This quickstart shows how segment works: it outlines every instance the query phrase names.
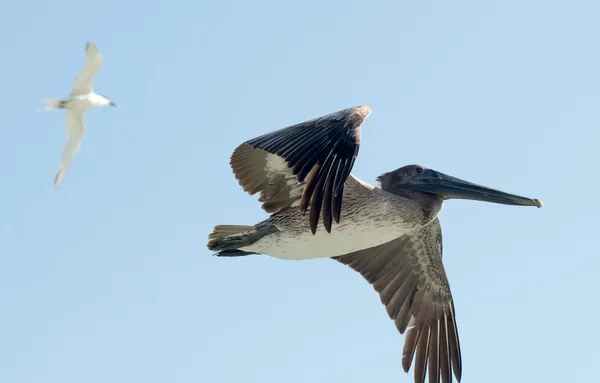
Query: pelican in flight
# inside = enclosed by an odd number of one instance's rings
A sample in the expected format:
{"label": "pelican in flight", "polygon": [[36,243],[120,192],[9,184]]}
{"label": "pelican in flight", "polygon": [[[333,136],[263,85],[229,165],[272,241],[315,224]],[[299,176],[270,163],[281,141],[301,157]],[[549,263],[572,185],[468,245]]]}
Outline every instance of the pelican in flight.
{"label": "pelican in flight", "polygon": [[54,181],[54,189],[58,188],[80,146],[84,132],[84,114],[87,109],[108,106],[116,107],[116,104],[103,95],[95,93],[92,89],[92,85],[94,77],[102,65],[103,58],[95,44],[88,42],[85,48],[86,63],[75,80],[70,94],[66,99],[58,100],[43,100],[49,104],[40,111],[51,111],[57,109],[66,109],[66,126],[67,140],[64,146],[61,160]]}
{"label": "pelican in flight", "polygon": [[209,235],[208,248],[219,256],[243,256],[251,254],[262,254],[288,260],[331,258],[356,270],[375,288],[400,333],[405,334],[402,362],[403,369],[408,372],[414,360],[414,382],[424,382],[427,370],[430,382],[452,382],[452,371],[459,382],[462,371],[461,352],[454,305],[449,283],[442,261],[442,235],[438,215],[446,199],[468,199],[510,205],[543,207],[541,201],[503,192],[465,181],[419,165],[404,166],[379,176],[380,188],[371,185],[350,174],[359,150],[361,124],[372,112],[366,105],[347,109],[257,137],[243,143],[234,150],[230,162],[234,175],[244,190],[250,194],[260,193],[259,201],[270,217],[255,225],[217,225]]}

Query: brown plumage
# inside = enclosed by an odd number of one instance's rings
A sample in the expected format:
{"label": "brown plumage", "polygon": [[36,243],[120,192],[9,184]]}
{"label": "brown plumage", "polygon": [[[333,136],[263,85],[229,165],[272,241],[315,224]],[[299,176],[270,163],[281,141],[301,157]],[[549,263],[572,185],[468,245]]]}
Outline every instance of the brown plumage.
{"label": "brown plumage", "polygon": [[[339,223],[344,184],[349,175],[359,151],[360,141],[360,126],[370,113],[370,108],[362,106],[347,109],[322,117],[288,127],[247,141],[236,148],[230,162],[234,173],[244,190],[252,194],[261,191],[260,200],[268,213],[274,213],[289,207],[298,199],[301,211],[306,212],[310,207],[309,216],[311,231],[315,233],[321,211],[323,211],[323,222],[327,231],[331,233],[332,219]],[[268,166],[269,156],[285,160],[284,172],[279,168],[270,173],[264,171]],[[293,183],[292,177],[298,181]]]}
{"label": "brown plumage", "polygon": [[[370,115],[370,108],[361,106],[347,109],[269,133],[242,143],[233,152],[230,162],[234,175],[245,191],[251,194],[259,193],[263,209],[272,216],[254,226],[238,225],[217,225],[209,236],[208,248],[216,252],[218,256],[243,256],[251,254],[264,254],[283,259],[306,259],[330,257],[356,270],[373,286],[400,333],[405,334],[402,367],[407,373],[413,365],[415,383],[423,383],[428,375],[430,383],[451,382],[453,375],[459,382],[462,374],[462,359],[453,298],[442,260],[442,235],[438,215],[444,200],[456,198],[477,200],[502,204],[543,207],[541,201],[506,193],[478,185],[417,165],[407,165],[377,177],[382,188],[376,188],[350,175],[360,144],[361,123]],[[321,216],[323,227],[317,225]]]}
{"label": "brown plumage", "polygon": [[414,371],[416,383],[424,381],[428,363],[430,382],[438,382],[440,375],[443,382],[451,382],[450,369],[451,365],[457,380],[460,380],[462,368],[460,345],[454,312],[454,305],[449,284],[442,262],[442,236],[438,218],[426,226],[382,245],[333,258],[349,266],[361,274],[374,288],[380,295],[381,300],[400,333],[406,334],[402,363],[404,369],[407,373],[417,352]]}

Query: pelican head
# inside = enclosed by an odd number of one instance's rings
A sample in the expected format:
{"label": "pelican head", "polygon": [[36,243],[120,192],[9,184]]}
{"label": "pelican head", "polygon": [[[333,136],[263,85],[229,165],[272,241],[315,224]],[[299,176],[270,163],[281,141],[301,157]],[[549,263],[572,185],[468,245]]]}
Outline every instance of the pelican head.
{"label": "pelican head", "polygon": [[383,190],[397,194],[406,194],[402,191],[414,191],[436,195],[444,199],[462,199],[475,200],[508,205],[531,206],[536,206],[539,208],[543,207],[542,201],[507,193],[479,185],[453,177],[431,169],[425,168],[419,165],[408,165],[382,175],[377,178],[381,185]]}

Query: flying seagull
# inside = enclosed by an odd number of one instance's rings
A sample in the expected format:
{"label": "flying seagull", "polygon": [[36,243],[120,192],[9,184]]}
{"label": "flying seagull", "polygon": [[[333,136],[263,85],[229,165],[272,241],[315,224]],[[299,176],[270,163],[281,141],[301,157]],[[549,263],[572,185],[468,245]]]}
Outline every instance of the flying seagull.
{"label": "flying seagull", "polygon": [[49,104],[40,111],[51,111],[57,109],[66,109],[66,124],[67,140],[63,150],[61,161],[54,180],[54,189],[58,188],[80,146],[84,132],[84,114],[87,109],[106,106],[111,106],[116,107],[116,104],[110,101],[106,96],[95,93],[92,89],[92,85],[94,77],[102,65],[102,56],[95,44],[88,42],[85,48],[86,61],[83,68],[75,80],[70,94],[66,99],[58,100],[43,100]]}
{"label": "flying seagull", "polygon": [[255,225],[217,225],[209,235],[208,248],[220,256],[242,256],[252,254],[263,254],[286,260],[331,258],[356,270],[379,292],[381,300],[400,333],[406,333],[402,359],[402,367],[407,373],[414,361],[414,382],[424,382],[428,367],[429,382],[452,382],[452,371],[459,382],[462,371],[462,360],[453,299],[442,261],[442,237],[438,214],[446,199],[466,199],[513,205],[542,207],[541,201],[506,193],[465,181],[419,165],[405,166],[379,176],[380,188],[371,185],[350,174],[359,150],[361,125],[371,112],[368,106],[359,106],[301,123],[246,141],[235,149],[230,162],[234,175],[244,190],[250,194],[260,193],[259,201],[270,217]]}

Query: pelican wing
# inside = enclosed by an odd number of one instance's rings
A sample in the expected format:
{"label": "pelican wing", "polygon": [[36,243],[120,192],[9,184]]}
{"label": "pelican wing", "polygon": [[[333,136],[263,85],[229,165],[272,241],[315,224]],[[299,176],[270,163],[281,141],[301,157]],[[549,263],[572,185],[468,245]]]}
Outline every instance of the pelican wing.
{"label": "pelican wing", "polygon": [[92,90],[93,79],[96,74],[102,65],[103,58],[95,44],[88,42],[85,49],[86,60],[83,68],[78,75],[73,85],[71,95],[77,95],[90,93]]}
{"label": "pelican wing", "polygon": [[381,300],[400,333],[406,333],[402,361],[403,369],[408,372],[416,353],[414,369],[415,382],[424,382],[428,365],[429,382],[452,382],[451,367],[457,380],[461,379],[462,367],[460,346],[453,301],[448,280],[442,262],[442,237],[439,219],[435,218],[432,224],[379,246],[332,258],[357,270],[379,293]]}
{"label": "pelican wing", "polygon": [[331,233],[332,217],[339,224],[344,183],[349,176],[359,151],[360,137],[360,126],[370,113],[370,108],[365,106],[351,108],[275,131],[247,141],[236,148],[231,157],[231,165],[236,178],[245,191],[251,194],[260,193],[259,201],[263,203],[262,208],[269,213],[276,213],[292,206],[299,206],[303,214],[310,206],[309,221],[312,232],[315,233],[322,207],[323,215],[323,223],[327,231]]}
{"label": "pelican wing", "polygon": [[66,116],[66,126],[67,140],[64,146],[60,164],[57,171],[54,181],[54,189],[58,188],[80,146],[84,132],[84,120],[82,111],[67,109]]}

